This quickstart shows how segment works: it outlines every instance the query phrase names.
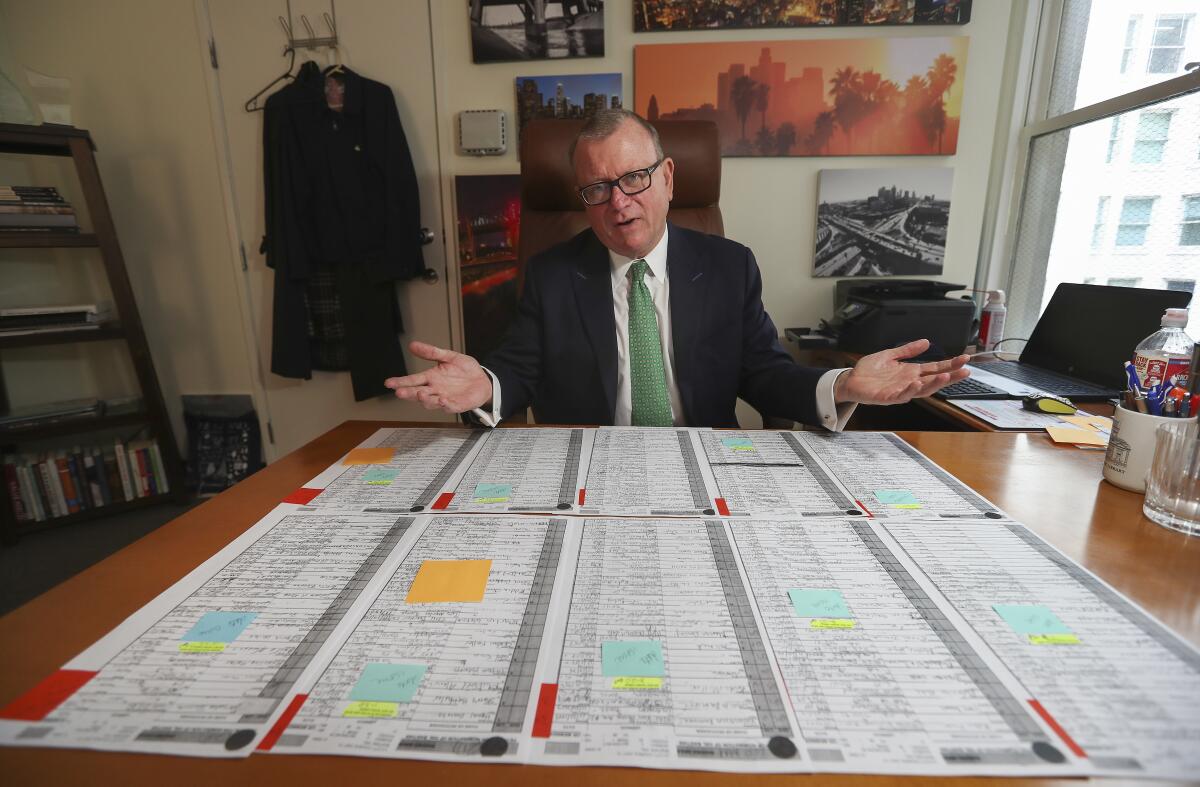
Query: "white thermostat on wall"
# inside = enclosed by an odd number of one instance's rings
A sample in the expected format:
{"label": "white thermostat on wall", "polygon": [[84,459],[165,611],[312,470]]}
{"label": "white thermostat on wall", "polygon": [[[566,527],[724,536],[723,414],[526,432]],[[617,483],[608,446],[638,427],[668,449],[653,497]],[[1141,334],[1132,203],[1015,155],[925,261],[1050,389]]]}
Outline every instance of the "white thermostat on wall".
{"label": "white thermostat on wall", "polygon": [[459,113],[459,148],[463,154],[480,156],[489,155],[500,155],[506,152],[507,146],[505,115],[504,110],[467,110]]}

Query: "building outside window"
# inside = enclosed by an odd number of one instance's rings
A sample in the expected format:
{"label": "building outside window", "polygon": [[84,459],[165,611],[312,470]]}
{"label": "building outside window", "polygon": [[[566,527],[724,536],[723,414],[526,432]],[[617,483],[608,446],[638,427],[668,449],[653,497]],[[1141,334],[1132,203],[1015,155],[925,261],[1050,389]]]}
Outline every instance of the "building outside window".
{"label": "building outside window", "polygon": [[1141,15],[1133,15],[1128,18],[1125,36],[1125,42],[1120,67],[1120,73],[1125,75],[1133,61],[1136,51],[1136,42],[1141,20]]}
{"label": "building outside window", "polygon": [[1159,74],[1168,74],[1177,72],[1180,67],[1189,25],[1191,18],[1185,15],[1161,15],[1156,17],[1147,68],[1148,73]]}
{"label": "building outside window", "polygon": [[1123,203],[1115,241],[1116,246],[1140,246],[1145,243],[1147,231],[1150,225],[1156,197],[1126,197]]}
{"label": "building outside window", "polygon": [[1193,279],[1168,279],[1166,282],[1166,289],[1176,291],[1182,291],[1194,294],[1196,281]]}
{"label": "building outside window", "polygon": [[1096,249],[1103,243],[1104,225],[1108,204],[1111,197],[1105,196],[1098,197],[1095,223],[1093,229],[1091,246]]}
{"label": "building outside window", "polygon": [[1183,206],[1179,246],[1200,246],[1200,195],[1188,195],[1183,197]]}
{"label": "building outside window", "polygon": [[1164,110],[1150,110],[1139,113],[1137,131],[1133,147],[1132,160],[1134,164],[1156,164],[1161,163],[1168,138],[1173,111]]}
{"label": "building outside window", "polygon": [[[982,275],[977,286],[1008,290],[1008,331],[1016,336],[1028,335],[1060,282],[1086,282],[1163,289],[1200,281],[1200,69],[1185,71],[1186,64],[1200,61],[1200,34],[1196,34],[1197,0],[1141,0],[1134,15],[1118,10],[1129,5],[1089,0],[1048,0],[1034,4],[1042,19],[1032,28],[1045,38],[1038,41],[1025,120],[1016,140],[1017,159],[1009,164],[1014,182],[1007,207],[1009,232],[997,236],[991,265],[1004,267]],[[1122,137],[1131,136],[1126,150]]]}
{"label": "building outside window", "polygon": [[1112,163],[1116,158],[1119,151],[1122,124],[1123,116],[1117,115],[1112,118],[1110,122],[1110,131],[1106,159],[1106,163]]}

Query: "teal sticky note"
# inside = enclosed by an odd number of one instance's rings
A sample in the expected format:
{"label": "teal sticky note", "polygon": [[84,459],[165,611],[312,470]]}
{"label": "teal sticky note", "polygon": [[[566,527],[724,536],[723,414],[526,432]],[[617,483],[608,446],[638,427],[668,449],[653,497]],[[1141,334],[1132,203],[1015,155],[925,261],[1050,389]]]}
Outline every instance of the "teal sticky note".
{"label": "teal sticky note", "polygon": [[751,439],[747,437],[730,437],[728,438],[722,438],[721,442],[727,448],[734,451],[751,451],[755,450]]}
{"label": "teal sticky note", "polygon": [[186,642],[231,642],[244,631],[256,617],[258,613],[248,612],[235,612],[216,611],[205,613],[199,620],[180,640]]}
{"label": "teal sticky note", "polygon": [[511,496],[512,488],[512,484],[484,483],[476,484],[474,496],[474,502],[482,503],[495,502],[507,502]]}
{"label": "teal sticky note", "polygon": [[602,675],[614,677],[661,677],[665,676],[661,642],[654,640],[635,640],[633,641],[608,641],[602,643]]}
{"label": "teal sticky note", "polygon": [[883,489],[872,492],[878,501],[885,505],[902,505],[906,506],[913,505],[919,505],[920,501],[915,497],[911,491],[903,489]]}
{"label": "teal sticky note", "polygon": [[831,589],[790,589],[788,593],[796,615],[800,617],[848,619],[853,617],[845,602],[843,595],[840,591]]}
{"label": "teal sticky note", "polygon": [[393,482],[399,471],[395,468],[390,468],[386,466],[372,465],[368,465],[363,477],[363,481],[368,484],[383,485],[388,485]]}
{"label": "teal sticky note", "polygon": [[1018,634],[1071,634],[1071,630],[1047,607],[1043,605],[1005,605],[995,604],[992,609]]}
{"label": "teal sticky note", "polygon": [[350,693],[348,699],[358,701],[395,702],[410,702],[426,671],[426,665],[407,664],[368,663]]}

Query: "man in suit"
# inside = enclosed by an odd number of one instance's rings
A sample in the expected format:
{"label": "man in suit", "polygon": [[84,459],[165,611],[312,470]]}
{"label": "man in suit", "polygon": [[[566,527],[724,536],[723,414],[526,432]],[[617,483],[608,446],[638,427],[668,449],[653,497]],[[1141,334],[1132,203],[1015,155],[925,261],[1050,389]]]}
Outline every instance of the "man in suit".
{"label": "man in suit", "polygon": [[653,127],[628,110],[606,110],[593,115],[572,146],[571,158],[591,229],[529,260],[518,314],[502,346],[480,365],[474,358],[420,342],[409,345],[414,355],[437,363],[426,371],[385,381],[398,398],[455,414],[471,411],[488,426],[530,405],[539,423],[736,427],[735,402],[739,396],[761,412],[839,431],[857,403],[892,404],[927,395],[967,375],[965,355],[944,362],[903,364],[929,347],[925,339],[863,357],[853,369],[821,370],[796,365],[779,344],[777,331],[762,306],[760,273],[751,250],[735,242],[669,225],[666,218],[673,191],[674,162],[665,156]]}

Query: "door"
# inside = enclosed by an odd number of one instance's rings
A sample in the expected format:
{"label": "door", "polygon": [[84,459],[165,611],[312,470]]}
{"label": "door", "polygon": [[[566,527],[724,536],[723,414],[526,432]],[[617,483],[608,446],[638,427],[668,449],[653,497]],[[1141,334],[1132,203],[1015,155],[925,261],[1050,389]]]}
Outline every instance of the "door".
{"label": "door", "polygon": [[[285,1],[248,3],[243,0],[206,0],[216,51],[219,101],[228,148],[234,222],[247,259],[243,290],[254,335],[252,346],[262,378],[262,395],[272,434],[266,436],[268,461],[281,456],[348,419],[451,420],[450,416],[387,396],[355,403],[348,372],[314,372],[311,380],[286,379],[270,373],[273,273],[257,250],[263,233],[262,112],[246,113],[244,102],[287,68],[288,58],[281,55],[287,41],[277,17],[288,15]],[[389,85],[393,90],[419,182],[423,228],[431,229],[434,242],[424,247],[425,264],[439,273],[436,282],[417,279],[396,285],[405,332],[403,342],[417,338],[448,348],[451,337],[442,226],[432,51],[428,0],[341,0],[335,4],[340,61],[360,75]],[[317,38],[330,35],[325,19],[334,5],[327,0],[291,0],[292,32],[296,38],[310,37],[300,17],[306,16]],[[330,49],[297,50],[296,67],[309,58],[323,66],[334,62]],[[405,351],[410,371],[426,366]]]}

